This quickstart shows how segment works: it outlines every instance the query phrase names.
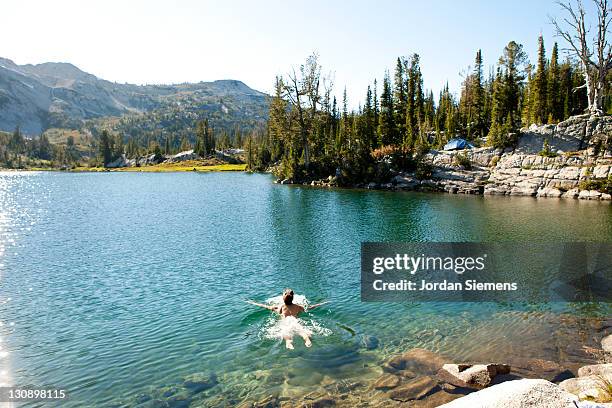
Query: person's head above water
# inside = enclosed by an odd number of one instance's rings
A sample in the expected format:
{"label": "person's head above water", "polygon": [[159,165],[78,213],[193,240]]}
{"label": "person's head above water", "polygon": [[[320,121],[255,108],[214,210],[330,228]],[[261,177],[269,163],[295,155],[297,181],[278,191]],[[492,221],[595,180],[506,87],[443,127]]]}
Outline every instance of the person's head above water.
{"label": "person's head above water", "polygon": [[288,288],[283,291],[283,300],[286,306],[287,305],[291,305],[293,301],[294,295],[294,293],[292,289],[291,289]]}

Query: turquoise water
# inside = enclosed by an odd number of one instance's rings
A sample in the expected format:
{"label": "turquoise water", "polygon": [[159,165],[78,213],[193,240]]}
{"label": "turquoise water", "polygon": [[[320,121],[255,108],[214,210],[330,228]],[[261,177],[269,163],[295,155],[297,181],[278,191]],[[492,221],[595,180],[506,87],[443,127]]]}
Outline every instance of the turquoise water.
{"label": "turquoise water", "polygon": [[[506,359],[509,354],[561,360],[564,354],[550,345],[551,333],[571,331],[575,320],[566,316],[589,317],[594,308],[481,304],[368,304],[360,302],[359,254],[361,241],[609,241],[612,237],[612,206],[606,203],[548,199],[480,197],[304,188],[275,185],[269,176],[238,173],[107,173],[103,174],[19,173],[0,173],[0,320],[2,377],[13,384],[43,384],[68,389],[72,398],[61,406],[153,406],[149,398],[181,382],[183,377],[194,373],[215,374],[218,385],[188,398],[192,406],[231,405],[270,394],[297,396],[330,382],[376,377],[379,363],[388,355],[412,347],[423,347],[461,359]],[[329,299],[332,303],[306,317],[307,323],[318,329],[309,350],[297,339],[295,352],[286,351],[280,341],[269,337],[276,323],[267,312],[242,303],[247,298],[262,301],[278,294],[287,286],[314,302]]]}

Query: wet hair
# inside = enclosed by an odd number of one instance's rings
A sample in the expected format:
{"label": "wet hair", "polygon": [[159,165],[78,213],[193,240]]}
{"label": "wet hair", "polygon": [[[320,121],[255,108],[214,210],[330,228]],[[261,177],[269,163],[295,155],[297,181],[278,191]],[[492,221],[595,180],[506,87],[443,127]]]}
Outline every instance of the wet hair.
{"label": "wet hair", "polygon": [[287,305],[291,305],[293,301],[294,295],[294,293],[292,289],[291,289],[288,288],[283,291],[283,300],[286,306]]}

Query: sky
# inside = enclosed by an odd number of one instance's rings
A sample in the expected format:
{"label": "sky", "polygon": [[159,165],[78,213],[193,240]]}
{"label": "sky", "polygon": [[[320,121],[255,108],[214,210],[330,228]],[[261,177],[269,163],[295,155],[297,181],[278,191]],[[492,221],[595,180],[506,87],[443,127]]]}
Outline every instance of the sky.
{"label": "sky", "polygon": [[397,56],[420,55],[425,88],[433,90],[436,95],[447,81],[452,91],[458,92],[464,73],[473,62],[476,50],[482,49],[485,67],[495,64],[510,39],[523,44],[531,60],[535,61],[538,35],[543,34],[548,54],[556,38],[548,16],[558,16],[562,13],[553,0],[487,1],[483,0],[393,1],[335,1],[227,0],[223,1],[201,0],[146,1],[136,0],[73,1],[69,0],[4,0],[2,7],[2,40],[0,44],[0,55],[17,63],[69,62],[90,73],[107,80],[140,84],[194,82],[222,79],[237,79],[258,90],[272,93],[275,76],[287,73],[314,52],[318,53],[324,72],[333,77],[335,93],[340,98],[345,85],[352,108],[365,98],[367,87],[376,77],[380,84],[387,68],[392,74]]}

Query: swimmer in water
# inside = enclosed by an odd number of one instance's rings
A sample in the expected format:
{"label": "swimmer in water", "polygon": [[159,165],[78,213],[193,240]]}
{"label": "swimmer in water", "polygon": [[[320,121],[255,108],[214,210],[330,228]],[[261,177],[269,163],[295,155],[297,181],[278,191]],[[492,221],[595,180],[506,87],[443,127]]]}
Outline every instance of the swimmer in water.
{"label": "swimmer in water", "polygon": [[[306,347],[311,347],[312,343],[310,338],[311,332],[300,324],[297,320],[297,316],[301,313],[305,311],[305,307],[293,303],[294,293],[292,289],[284,289],[282,296],[284,304],[279,306],[269,305],[257,303],[247,299],[247,303],[268,309],[277,313],[281,316],[283,326],[283,337],[287,349],[294,349],[293,342],[293,334],[296,333],[301,336],[304,340]],[[322,302],[308,307],[308,311],[318,307],[330,302]]]}

